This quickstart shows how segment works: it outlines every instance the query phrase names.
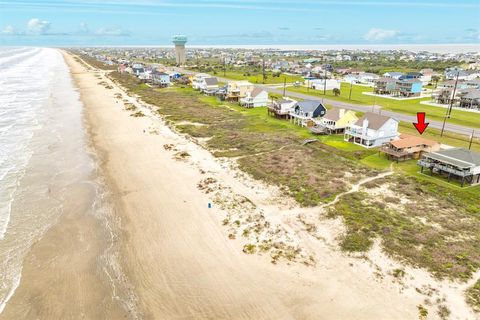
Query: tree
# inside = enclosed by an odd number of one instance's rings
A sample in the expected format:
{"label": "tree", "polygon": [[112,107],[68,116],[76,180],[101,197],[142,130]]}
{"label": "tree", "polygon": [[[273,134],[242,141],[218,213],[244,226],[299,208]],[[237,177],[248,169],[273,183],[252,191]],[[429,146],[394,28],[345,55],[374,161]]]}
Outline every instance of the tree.
{"label": "tree", "polygon": [[438,83],[440,79],[440,77],[436,75],[433,75],[431,78],[431,80],[434,84],[435,82],[435,90],[437,87]]}
{"label": "tree", "polygon": [[339,88],[335,88],[334,87],[333,92],[335,96],[339,96],[341,92]]}

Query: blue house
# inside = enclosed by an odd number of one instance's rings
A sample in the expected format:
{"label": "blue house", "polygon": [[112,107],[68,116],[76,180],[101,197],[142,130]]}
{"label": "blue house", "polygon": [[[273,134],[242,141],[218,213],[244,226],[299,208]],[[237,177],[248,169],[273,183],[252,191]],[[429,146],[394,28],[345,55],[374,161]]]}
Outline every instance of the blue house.
{"label": "blue house", "polygon": [[296,103],[293,107],[289,115],[293,122],[299,125],[304,126],[313,126],[314,124],[313,119],[322,117],[326,114],[326,109],[320,101],[316,100],[305,100]]}
{"label": "blue house", "polygon": [[417,79],[408,79],[404,80],[397,80],[396,84],[397,86],[398,91],[398,95],[405,97],[414,97],[419,96],[421,95],[422,87],[423,85],[421,81]]}
{"label": "blue house", "polygon": [[138,63],[134,63],[132,66],[132,70],[135,75],[138,76],[141,74],[143,74],[145,71],[145,69],[143,65]]}
{"label": "blue house", "polygon": [[153,70],[151,74],[153,83],[158,85],[162,87],[167,87],[169,84],[170,86],[170,78],[169,74],[162,72],[157,71],[159,70]]}
{"label": "blue house", "polygon": [[418,79],[423,75],[419,72],[410,72],[398,78],[400,80],[417,79]]}

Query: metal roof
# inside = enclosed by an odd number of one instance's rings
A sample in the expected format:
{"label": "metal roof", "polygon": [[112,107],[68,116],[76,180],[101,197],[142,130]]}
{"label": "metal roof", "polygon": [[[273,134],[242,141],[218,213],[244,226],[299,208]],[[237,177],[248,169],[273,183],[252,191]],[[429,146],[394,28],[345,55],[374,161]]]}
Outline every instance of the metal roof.
{"label": "metal roof", "polygon": [[425,157],[445,163],[450,164],[459,168],[470,168],[480,166],[480,154],[463,148],[453,148],[451,149],[438,151],[427,154]]}
{"label": "metal roof", "polygon": [[211,85],[218,85],[218,81],[217,78],[213,77],[209,77],[211,78],[206,78],[204,79],[206,84],[210,86]]}
{"label": "metal roof", "polygon": [[297,102],[296,106],[297,105],[303,112],[311,112],[315,111],[318,107],[323,106],[321,102],[317,100],[305,100],[303,101]]}

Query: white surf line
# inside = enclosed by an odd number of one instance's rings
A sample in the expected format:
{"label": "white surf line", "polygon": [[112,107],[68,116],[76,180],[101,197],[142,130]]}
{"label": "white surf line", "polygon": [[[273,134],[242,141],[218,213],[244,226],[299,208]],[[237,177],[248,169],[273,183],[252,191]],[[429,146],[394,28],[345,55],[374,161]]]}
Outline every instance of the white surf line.
{"label": "white surf line", "polygon": [[0,315],[3,312],[8,302],[11,298],[20,284],[21,280],[22,269],[21,268],[17,276],[15,278],[12,287],[3,301],[0,301]]}

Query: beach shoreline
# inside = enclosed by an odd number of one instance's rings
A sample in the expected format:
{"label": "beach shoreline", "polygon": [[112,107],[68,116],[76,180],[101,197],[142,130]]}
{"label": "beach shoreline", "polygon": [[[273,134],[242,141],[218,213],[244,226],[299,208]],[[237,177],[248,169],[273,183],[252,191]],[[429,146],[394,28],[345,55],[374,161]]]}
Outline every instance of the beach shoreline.
{"label": "beach shoreline", "polygon": [[[148,319],[185,317],[190,318],[271,319],[314,318],[321,314],[328,318],[357,318],[361,309],[365,319],[381,318],[387,312],[392,319],[402,319],[417,313],[413,296],[399,296],[395,287],[374,284],[367,278],[358,280],[358,275],[349,275],[351,267],[346,263],[338,279],[326,281],[333,275],[298,263],[272,265],[267,257],[243,254],[241,243],[228,239],[228,232],[222,226],[224,211],[218,205],[209,210],[207,204],[213,200],[198,188],[197,183],[210,176],[226,184],[234,190],[249,198],[267,198],[271,195],[260,187],[253,191],[232,176],[228,165],[214,159],[208,151],[172,131],[148,108],[141,109],[147,117],[134,118],[123,108],[123,99],[142,107],[141,103],[121,90],[100,71],[82,72],[80,64],[69,56],[64,55],[81,92],[93,146],[102,160],[101,166],[121,220],[121,253],[124,271],[135,292],[138,310],[142,318]],[[395,298],[398,304],[387,311],[375,307]],[[183,150],[191,156],[186,160],[178,160],[175,155]],[[348,283],[365,288],[344,290]],[[334,266],[336,259],[341,259],[341,254],[328,258]],[[166,145],[173,145],[177,152],[164,150]],[[116,94],[122,95],[122,99],[114,99]]]}
{"label": "beach shoreline", "polygon": [[[129,95],[110,79],[107,72],[92,68],[70,53],[62,52],[81,97],[84,110],[84,125],[105,193],[105,206],[110,212],[102,220],[82,214],[86,209],[80,209],[64,216],[31,251],[26,260],[21,284],[0,319],[14,319],[15,312],[22,311],[26,318],[77,318],[81,315],[88,319],[164,319],[187,318],[258,319],[407,319],[418,318],[418,305],[423,304],[425,298],[413,284],[429,284],[434,282],[426,271],[405,267],[407,274],[416,275],[415,283],[397,281],[383,271],[393,270],[400,265],[385,257],[377,243],[366,259],[346,256],[338,248],[335,237],[344,229],[340,220],[323,220],[319,230],[324,236],[323,240],[313,239],[298,225],[297,216],[315,217],[315,209],[301,209],[292,202],[277,205],[276,189],[242,175],[232,163],[215,157],[198,143],[170,128],[152,107]],[[229,231],[221,222],[231,214],[232,200],[249,199],[239,214],[254,217],[260,214],[272,225],[278,225],[282,241],[298,246],[305,257],[314,256],[314,263],[308,264],[302,257],[289,261],[284,259],[274,264],[268,253],[260,255],[243,253],[246,238],[229,239]],[[44,268],[49,277],[39,280],[44,273],[38,273],[34,267],[52,260],[52,255],[57,259],[54,268]],[[145,116],[134,118],[126,105],[135,105]],[[464,301],[452,294],[454,306],[464,307]],[[83,301],[77,308],[68,308],[70,301]],[[457,294],[449,283],[445,283],[443,288]],[[87,251],[75,250],[79,245],[89,247]],[[106,271],[97,269],[106,265],[113,266]],[[70,273],[70,277],[63,278],[65,267]],[[79,263],[69,268],[72,258]],[[55,252],[42,258],[39,253]],[[372,260],[385,262],[380,267]],[[466,310],[456,315],[470,315]],[[53,292],[42,293],[50,286]],[[109,228],[114,236],[110,239]]]}

